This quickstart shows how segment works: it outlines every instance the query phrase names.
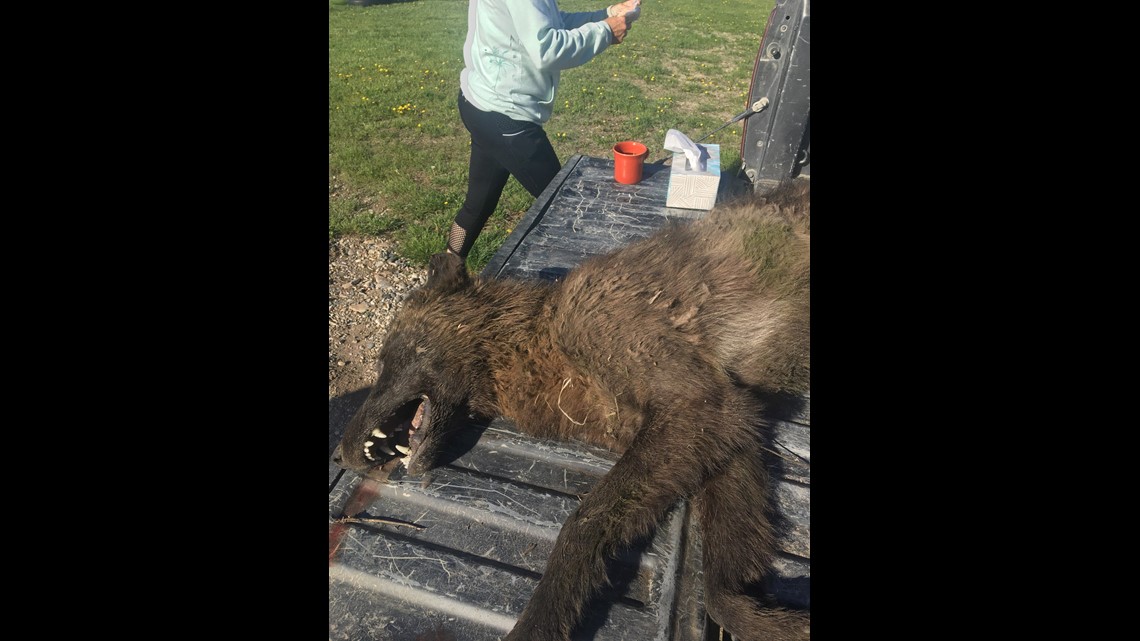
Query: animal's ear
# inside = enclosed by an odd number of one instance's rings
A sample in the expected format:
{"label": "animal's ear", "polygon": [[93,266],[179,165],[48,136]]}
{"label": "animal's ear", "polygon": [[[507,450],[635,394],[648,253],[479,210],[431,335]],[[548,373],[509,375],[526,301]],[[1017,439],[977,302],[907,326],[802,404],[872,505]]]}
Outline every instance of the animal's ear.
{"label": "animal's ear", "polygon": [[428,279],[425,287],[447,292],[455,291],[470,285],[471,280],[466,268],[465,262],[460,256],[445,251],[434,254],[429,261]]}

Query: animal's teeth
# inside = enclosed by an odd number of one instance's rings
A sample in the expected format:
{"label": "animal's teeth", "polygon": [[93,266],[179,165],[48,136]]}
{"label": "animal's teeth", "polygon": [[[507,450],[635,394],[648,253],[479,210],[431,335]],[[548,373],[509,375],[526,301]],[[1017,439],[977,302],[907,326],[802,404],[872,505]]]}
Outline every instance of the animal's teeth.
{"label": "animal's teeth", "polygon": [[397,453],[394,451],[385,444],[381,442],[380,446],[382,450],[383,451],[387,454],[390,455],[394,455]]}
{"label": "animal's teeth", "polygon": [[365,445],[365,448],[369,448],[374,445],[374,442],[372,441],[366,441],[364,445]]}
{"label": "animal's teeth", "polygon": [[365,455],[368,460],[373,461],[375,460],[371,454],[368,450],[365,450]]}
{"label": "animal's teeth", "polygon": [[410,452],[410,448],[399,444],[396,444],[395,446],[397,450],[406,455]]}
{"label": "animal's teeth", "polygon": [[378,428],[376,428],[372,430],[372,435],[381,438],[387,438],[387,435]]}

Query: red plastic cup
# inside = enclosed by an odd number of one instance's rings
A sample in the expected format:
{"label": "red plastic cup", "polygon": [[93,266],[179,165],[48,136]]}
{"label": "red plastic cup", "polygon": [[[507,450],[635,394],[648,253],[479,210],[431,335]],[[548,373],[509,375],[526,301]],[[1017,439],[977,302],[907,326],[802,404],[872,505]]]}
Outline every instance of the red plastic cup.
{"label": "red plastic cup", "polygon": [[648,149],[644,144],[634,141],[622,141],[613,146],[615,164],[614,175],[616,181],[625,184],[636,184],[642,180],[644,162],[648,154]]}

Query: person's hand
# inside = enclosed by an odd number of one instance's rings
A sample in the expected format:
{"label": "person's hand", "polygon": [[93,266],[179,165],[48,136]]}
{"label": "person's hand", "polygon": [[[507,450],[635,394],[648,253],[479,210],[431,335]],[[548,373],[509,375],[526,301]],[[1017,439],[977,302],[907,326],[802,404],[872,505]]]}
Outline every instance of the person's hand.
{"label": "person's hand", "polygon": [[627,17],[623,16],[616,16],[608,17],[604,20],[610,27],[612,32],[614,44],[620,44],[623,40],[628,30]]}
{"label": "person's hand", "polygon": [[610,12],[613,16],[627,16],[627,25],[631,24],[640,17],[640,12],[639,8],[641,0],[627,0],[619,4],[612,5]]}

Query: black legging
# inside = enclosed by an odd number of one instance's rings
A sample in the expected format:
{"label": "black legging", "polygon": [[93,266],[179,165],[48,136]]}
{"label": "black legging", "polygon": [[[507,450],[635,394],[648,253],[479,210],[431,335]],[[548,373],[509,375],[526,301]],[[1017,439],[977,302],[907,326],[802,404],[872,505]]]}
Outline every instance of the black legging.
{"label": "black legging", "polygon": [[465,258],[496,206],[509,176],[513,175],[531,195],[537,198],[562,167],[543,128],[535,123],[514,120],[502,114],[481,111],[465,99],[461,92],[457,101],[461,118],[471,137],[468,188],[466,198],[454,221],[449,235],[448,249]]}

